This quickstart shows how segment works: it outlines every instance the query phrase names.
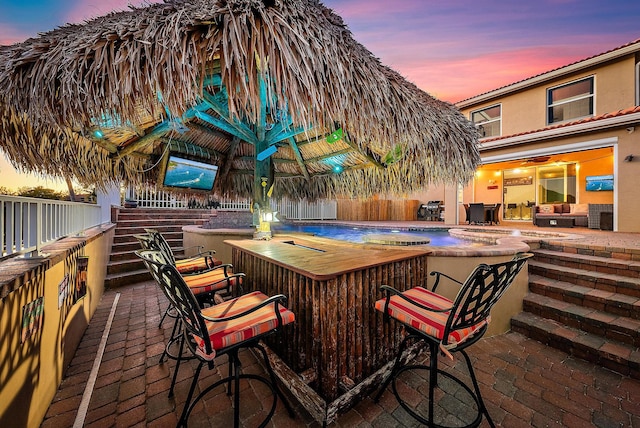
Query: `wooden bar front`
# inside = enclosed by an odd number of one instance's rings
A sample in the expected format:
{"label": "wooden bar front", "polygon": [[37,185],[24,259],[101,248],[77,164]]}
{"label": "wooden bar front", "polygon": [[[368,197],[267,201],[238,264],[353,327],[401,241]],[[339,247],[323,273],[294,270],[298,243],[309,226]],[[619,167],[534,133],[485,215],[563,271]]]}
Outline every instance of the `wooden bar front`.
{"label": "wooden bar front", "polygon": [[378,287],[383,283],[401,290],[427,283],[427,257],[429,250],[417,247],[393,247],[351,244],[318,238],[278,237],[269,241],[247,240],[224,241],[231,246],[234,271],[246,273],[246,290],[259,290],[268,295],[283,294],[289,298],[288,306],[296,315],[296,323],[285,328],[267,344],[294,372],[310,380],[309,385],[326,401],[334,400],[377,371],[392,358],[401,338],[399,329],[391,327],[374,308],[375,301],[382,297]]}

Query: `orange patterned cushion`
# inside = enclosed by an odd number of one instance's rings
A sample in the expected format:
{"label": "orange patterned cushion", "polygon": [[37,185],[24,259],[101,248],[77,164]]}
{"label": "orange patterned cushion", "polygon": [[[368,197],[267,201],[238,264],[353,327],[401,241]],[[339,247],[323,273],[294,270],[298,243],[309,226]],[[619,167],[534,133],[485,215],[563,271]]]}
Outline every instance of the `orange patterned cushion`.
{"label": "orange patterned cushion", "polygon": [[[269,304],[250,314],[236,319],[224,322],[212,322],[207,320],[206,324],[214,351],[222,349],[268,332],[278,327],[278,323],[273,305]],[[266,300],[267,296],[259,291],[255,291],[237,298],[202,310],[202,314],[208,317],[215,318],[229,317],[244,312]],[[283,325],[295,322],[295,315],[285,307],[279,305],[279,310]],[[203,340],[198,337],[194,337],[199,347],[202,355],[204,355]]]}
{"label": "orange patterned cushion", "polygon": [[[195,295],[217,291],[225,289],[229,286],[234,287],[239,277],[232,277],[227,280],[225,274],[225,270],[222,268],[209,271],[203,273],[185,276],[183,278],[188,286]],[[226,272],[230,275],[234,273],[229,268]],[[240,278],[240,285],[242,282]]]}
{"label": "orange patterned cushion", "polygon": [[[419,308],[398,296],[392,296],[388,308],[388,315],[395,319],[442,341],[443,339],[445,326],[450,312],[434,312]],[[440,295],[430,291],[422,287],[416,287],[401,293],[405,296],[424,306],[435,309],[446,309],[451,307],[454,302]],[[460,344],[474,332],[486,324],[486,320],[472,327],[451,332],[445,343],[450,344]],[[384,312],[386,299],[381,299],[376,302],[375,306],[377,310]]]}
{"label": "orange patterned cushion", "polygon": [[211,262],[215,266],[219,265],[223,262],[212,257],[195,257],[197,258],[192,258],[180,260],[176,260],[175,265],[176,269],[181,273],[192,273],[208,269],[213,266],[210,266]]}

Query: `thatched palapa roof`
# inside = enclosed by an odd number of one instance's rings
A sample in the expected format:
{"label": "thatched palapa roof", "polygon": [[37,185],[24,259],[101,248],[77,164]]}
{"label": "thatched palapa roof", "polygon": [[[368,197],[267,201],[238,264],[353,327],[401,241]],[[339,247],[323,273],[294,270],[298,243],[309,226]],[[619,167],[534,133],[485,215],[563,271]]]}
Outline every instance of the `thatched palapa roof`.
{"label": "thatched palapa roof", "polygon": [[130,182],[158,179],[166,152],[175,152],[207,160],[220,166],[215,191],[220,196],[251,196],[258,153],[273,146],[277,151],[270,157],[275,178],[274,197],[309,198],[338,195],[367,196],[378,193],[404,194],[431,184],[469,181],[479,161],[476,129],[451,105],[433,98],[384,65],[354,39],[341,18],[316,0],[167,0],[163,3],[111,14],[76,25],[67,25],[16,45],[0,47],[0,144],[15,166],[28,171],[75,177],[84,184],[104,185],[123,179]]}

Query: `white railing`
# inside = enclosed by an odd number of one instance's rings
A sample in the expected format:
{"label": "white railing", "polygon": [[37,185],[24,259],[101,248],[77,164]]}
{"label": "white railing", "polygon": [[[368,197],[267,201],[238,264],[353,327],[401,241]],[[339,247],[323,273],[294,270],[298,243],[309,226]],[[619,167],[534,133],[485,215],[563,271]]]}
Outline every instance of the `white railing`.
{"label": "white railing", "polygon": [[[271,201],[271,209],[280,213],[281,218],[296,220],[332,220],[337,218],[337,202],[333,200],[321,200],[313,203],[305,201],[290,201],[285,199],[280,201]],[[192,208],[188,196],[177,197],[167,192],[158,190],[151,186],[142,186],[135,188],[127,188],[125,199],[137,201],[138,207],[157,208]],[[251,211],[251,203],[250,199],[221,199],[215,201],[217,209],[223,211]],[[195,201],[196,207],[206,208],[208,201]]]}
{"label": "white railing", "polygon": [[40,254],[42,246],[63,237],[79,233],[90,227],[102,223],[100,205],[43,199],[0,195],[0,241],[2,249],[1,257],[16,254]]}
{"label": "white railing", "polygon": [[155,208],[188,208],[188,198],[185,196],[177,196],[165,191],[158,190],[154,187],[150,186],[139,186],[135,187],[129,187],[126,192],[125,199],[137,201],[138,207]]}

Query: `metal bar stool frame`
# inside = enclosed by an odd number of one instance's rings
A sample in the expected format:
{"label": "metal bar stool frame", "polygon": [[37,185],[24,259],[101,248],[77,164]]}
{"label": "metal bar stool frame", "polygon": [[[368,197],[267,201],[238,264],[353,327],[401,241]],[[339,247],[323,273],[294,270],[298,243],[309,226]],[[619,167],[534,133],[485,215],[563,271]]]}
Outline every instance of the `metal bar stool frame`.
{"label": "metal bar stool frame", "polygon": [[[403,293],[387,285],[380,286],[386,297],[376,302],[376,309],[383,312],[385,321],[392,318],[401,323],[408,334],[401,343],[390,375],[385,380],[374,400],[378,401],[391,382],[392,391],[399,403],[410,415],[421,423],[431,427],[445,428],[434,420],[434,397],[435,389],[438,385],[438,375],[444,376],[461,386],[472,399],[478,410],[475,419],[464,427],[474,427],[480,424],[484,414],[490,426],[495,426],[484,403],[471,361],[465,349],[480,340],[487,329],[491,309],[511,284],[533,253],[519,253],[510,261],[491,265],[485,264],[478,265],[467,278],[464,283],[440,272],[430,272],[436,279],[431,292],[421,287],[415,287]],[[426,417],[410,407],[400,395],[396,385],[397,377],[404,371],[423,369],[429,371],[429,382],[428,413]],[[471,380],[473,389],[462,380],[438,367],[438,357],[440,353],[450,356],[457,351],[463,355]],[[444,322],[440,334],[430,334],[414,324],[415,320],[398,310],[391,307],[394,305],[400,308],[405,304],[414,313],[435,314],[434,320],[441,318]],[[429,347],[430,357],[429,366],[418,364],[403,365],[402,360],[403,353],[410,341],[425,341]],[[442,276],[461,286],[454,302],[435,293]],[[426,305],[411,297],[418,294],[423,295],[429,299],[435,298]],[[437,298],[442,302],[448,301],[446,305],[436,304]]]}
{"label": "metal bar stool frame", "polygon": [[[164,264],[164,258],[159,251],[147,250],[139,252],[141,256],[159,276],[161,289],[179,314],[184,330],[180,340],[180,354],[186,346],[199,361],[177,427],[187,427],[187,421],[196,404],[209,392],[223,384],[227,384],[227,395],[234,395],[234,428],[239,428],[240,392],[240,379],[251,379],[261,382],[269,388],[273,396],[273,402],[266,417],[259,426],[261,428],[267,425],[275,412],[278,396],[282,401],[290,416],[295,417],[292,407],[278,387],[276,378],[261,340],[267,336],[274,334],[285,325],[283,313],[288,314],[289,322],[293,322],[293,314],[284,306],[287,302],[287,296],[280,295],[268,297],[259,292],[241,296],[227,303],[232,307],[237,301],[258,294],[260,303],[233,315],[216,318],[206,316],[183,278],[173,265]],[[216,323],[227,324],[231,321],[250,316],[268,305],[273,308],[276,321],[276,325],[265,331],[261,329],[252,337],[215,349],[209,337],[211,324]],[[193,397],[200,373],[205,364],[211,369],[215,368],[214,359],[227,354],[229,362],[229,375],[204,388],[194,399]],[[241,373],[241,363],[238,352],[246,347],[260,350],[269,378],[249,373]]]}

